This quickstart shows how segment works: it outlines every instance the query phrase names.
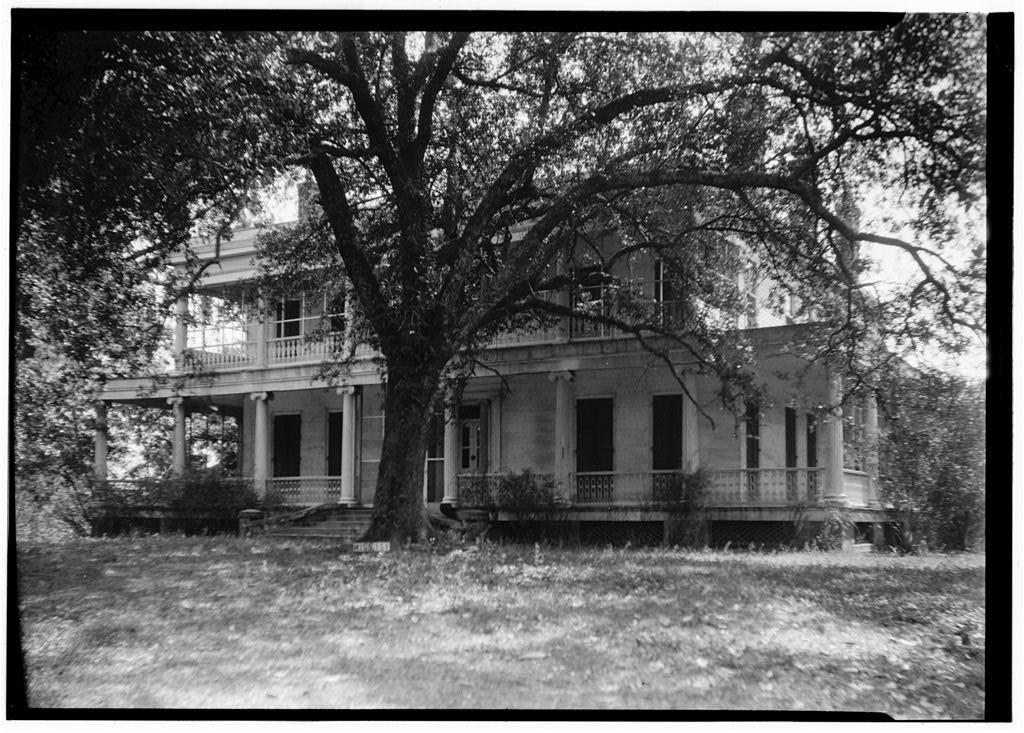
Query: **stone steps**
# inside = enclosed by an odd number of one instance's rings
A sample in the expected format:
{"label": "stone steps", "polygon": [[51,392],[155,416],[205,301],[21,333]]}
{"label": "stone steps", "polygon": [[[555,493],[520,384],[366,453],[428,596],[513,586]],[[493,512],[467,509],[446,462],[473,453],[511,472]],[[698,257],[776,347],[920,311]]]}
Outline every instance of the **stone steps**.
{"label": "stone steps", "polygon": [[371,524],[372,509],[338,507],[340,508],[329,510],[325,515],[304,517],[289,524],[268,527],[267,535],[276,538],[331,539],[347,543],[355,542]]}

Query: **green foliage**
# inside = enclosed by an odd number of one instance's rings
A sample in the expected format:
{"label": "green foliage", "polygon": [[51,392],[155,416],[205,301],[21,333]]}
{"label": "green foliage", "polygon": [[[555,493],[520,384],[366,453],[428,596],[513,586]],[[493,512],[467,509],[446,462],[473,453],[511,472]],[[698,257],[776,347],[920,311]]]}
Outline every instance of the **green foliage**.
{"label": "green foliage", "polygon": [[700,469],[693,474],[673,474],[667,477],[660,477],[655,496],[655,502],[663,507],[669,516],[670,530],[668,537],[668,544],[678,544],[684,547],[700,547],[707,544],[709,537],[709,522],[707,514],[711,491],[711,476],[705,469]]}

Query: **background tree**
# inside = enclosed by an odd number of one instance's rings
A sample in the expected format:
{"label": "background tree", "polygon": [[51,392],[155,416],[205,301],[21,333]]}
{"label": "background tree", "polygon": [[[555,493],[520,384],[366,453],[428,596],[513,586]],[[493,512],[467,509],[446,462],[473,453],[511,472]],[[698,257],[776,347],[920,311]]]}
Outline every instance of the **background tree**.
{"label": "background tree", "polygon": [[[108,65],[82,97],[88,111],[71,127],[76,143],[60,153],[85,185],[66,192],[88,202],[94,171],[119,172],[137,192],[125,198],[123,230],[147,235],[146,257],[157,258],[185,241],[189,223],[200,220],[219,234],[255,184],[285,170],[305,170],[316,185],[314,215],[293,229],[276,231],[264,241],[264,252],[288,271],[350,288],[354,327],[380,349],[386,370],[385,431],[370,537],[397,541],[418,535],[421,524],[420,484],[429,416],[474,369],[481,347],[502,330],[570,316],[624,329],[669,364],[679,350],[722,379],[725,398],[754,386],[714,304],[729,299],[716,275],[729,260],[732,235],[754,250],[766,272],[780,276],[823,324],[807,354],[836,360],[871,377],[878,344],[902,346],[936,335],[954,349],[963,344],[963,329],[979,328],[982,251],[955,253],[963,225],[983,194],[983,32],[976,17],[915,16],[884,32],[802,34],[388,33],[153,33],[118,36],[101,56]],[[633,287],[613,276],[611,267],[641,253],[660,257],[687,304],[667,318],[641,305]],[[894,292],[864,285],[872,260],[867,248],[894,250],[912,261],[915,275]],[[588,257],[605,287],[599,305],[583,297],[567,263]],[[874,213],[858,222],[851,204],[876,193],[899,206],[899,227]],[[117,166],[154,160],[172,176],[153,195],[151,179]],[[108,122],[128,103],[138,112],[113,135],[91,117]],[[618,233],[614,253],[592,246],[601,232]],[[62,197],[54,220],[77,220]],[[130,253],[128,238],[103,252]],[[87,229],[107,216],[86,211]],[[128,226],[131,216],[149,226]]]}
{"label": "background tree", "polygon": [[984,541],[985,474],[986,470],[985,390],[983,385],[933,369],[912,371],[904,369],[890,373],[884,384],[879,404],[886,426],[880,448],[883,471],[883,500],[890,502],[908,518],[911,534],[905,541],[916,544],[923,542],[932,547],[961,550],[973,548]]}

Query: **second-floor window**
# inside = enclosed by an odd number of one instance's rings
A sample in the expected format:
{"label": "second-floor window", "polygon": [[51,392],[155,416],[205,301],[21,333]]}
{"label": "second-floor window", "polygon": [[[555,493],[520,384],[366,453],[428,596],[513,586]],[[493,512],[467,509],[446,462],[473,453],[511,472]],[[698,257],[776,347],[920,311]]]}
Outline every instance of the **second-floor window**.
{"label": "second-floor window", "polygon": [[302,303],[301,299],[287,299],[279,301],[276,306],[274,338],[284,338],[302,336]]}
{"label": "second-floor window", "polygon": [[654,264],[654,298],[656,302],[661,303],[673,302],[676,298],[673,290],[673,286],[666,270],[665,263],[661,260],[656,260]]}

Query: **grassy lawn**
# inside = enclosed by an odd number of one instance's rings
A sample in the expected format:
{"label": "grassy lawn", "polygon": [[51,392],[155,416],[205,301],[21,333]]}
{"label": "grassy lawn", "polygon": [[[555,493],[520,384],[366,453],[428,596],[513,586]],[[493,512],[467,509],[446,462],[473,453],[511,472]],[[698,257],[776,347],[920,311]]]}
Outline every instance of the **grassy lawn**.
{"label": "grassy lawn", "polygon": [[898,718],[979,719],[985,710],[984,556],[912,557],[803,553],[769,555],[623,550],[562,550],[488,545],[443,555],[409,551],[379,556],[343,555],[326,544],[155,535],[20,547],[18,555],[19,593],[29,704],[34,707],[283,708],[642,708],[883,711]]}

